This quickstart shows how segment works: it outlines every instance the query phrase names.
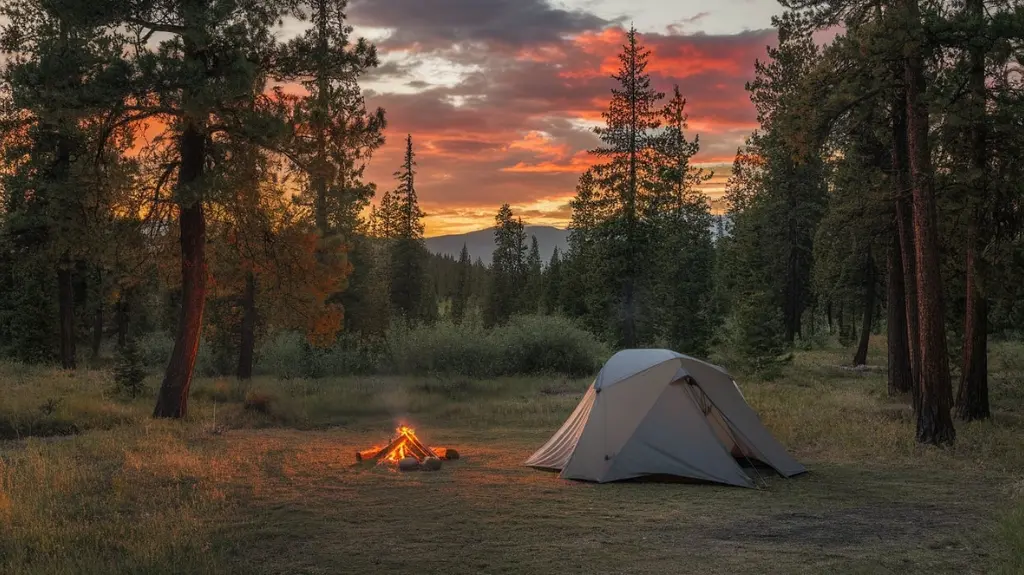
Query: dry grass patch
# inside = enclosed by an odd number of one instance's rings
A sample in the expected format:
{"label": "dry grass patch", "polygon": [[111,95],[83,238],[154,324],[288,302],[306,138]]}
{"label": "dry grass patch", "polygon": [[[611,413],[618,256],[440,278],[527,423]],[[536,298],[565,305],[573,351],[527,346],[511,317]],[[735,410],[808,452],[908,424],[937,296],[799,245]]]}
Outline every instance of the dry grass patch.
{"label": "dry grass patch", "polygon": [[[1024,568],[1024,454],[1019,410],[1024,396],[1011,353],[997,348],[993,364],[1009,370],[993,375],[994,420],[958,427],[958,445],[948,450],[922,448],[913,443],[913,421],[904,402],[884,397],[884,373],[842,370],[847,351],[800,353],[784,380],[774,383],[739,383],[770,429],[812,472],[790,480],[772,478],[765,490],[655,483],[580,484],[523,467],[521,462],[559,427],[589,382],[551,378],[479,380],[428,378],[378,378],[281,381],[261,378],[245,386],[222,380],[199,380],[189,423],[154,422],[148,418],[149,402],[119,403],[104,396],[102,376],[87,374],[74,380],[46,371],[27,372],[13,388],[20,408],[3,408],[8,415],[32,409],[46,396],[64,397],[65,405],[96,405],[127,416],[120,425],[106,430],[96,410],[73,409],[65,413],[84,432],[71,438],[0,442],[0,572],[5,574],[226,573],[256,574],[408,572],[447,573],[629,572],[774,573],[1020,573]],[[354,452],[385,441],[398,420],[406,420],[429,445],[455,447],[464,456],[436,472],[401,473],[355,462]],[[878,364],[885,350],[874,347],[872,360]]]}

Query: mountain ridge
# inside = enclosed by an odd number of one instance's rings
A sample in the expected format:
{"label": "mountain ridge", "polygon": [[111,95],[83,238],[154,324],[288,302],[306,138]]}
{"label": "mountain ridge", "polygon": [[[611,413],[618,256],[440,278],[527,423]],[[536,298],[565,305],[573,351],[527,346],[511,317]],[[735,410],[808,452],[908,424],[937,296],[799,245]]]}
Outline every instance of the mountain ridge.
{"label": "mountain ridge", "polygon": [[[425,238],[426,247],[430,252],[440,255],[448,255],[457,259],[460,255],[463,245],[466,246],[472,261],[479,259],[486,265],[490,265],[495,246],[494,239],[495,228],[492,227],[460,234],[452,234]],[[568,247],[568,230],[552,226],[532,225],[525,225],[524,229],[529,247],[531,235],[537,237],[541,260],[545,265],[549,262],[556,246],[562,254]]]}
{"label": "mountain ridge", "polygon": [[[468,249],[471,261],[481,260],[485,265],[490,265],[495,246],[494,239],[495,228],[492,227],[460,234],[451,234],[424,238],[428,251],[440,255],[448,255],[457,259],[460,255],[463,245]],[[568,248],[568,238],[569,230],[553,226],[535,225],[526,225],[524,228],[529,246],[531,236],[536,236],[542,262],[546,265],[550,260],[555,248],[564,254]],[[718,223],[728,221],[728,216],[716,215],[712,224],[711,231],[714,240],[719,236]]]}

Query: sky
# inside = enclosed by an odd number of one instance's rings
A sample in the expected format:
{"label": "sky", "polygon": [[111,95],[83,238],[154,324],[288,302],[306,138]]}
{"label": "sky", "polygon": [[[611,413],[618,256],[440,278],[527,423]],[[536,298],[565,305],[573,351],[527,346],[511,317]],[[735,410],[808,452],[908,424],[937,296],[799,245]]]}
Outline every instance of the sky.
{"label": "sky", "polygon": [[568,204],[579,176],[591,161],[585,151],[599,144],[593,130],[608,102],[625,30],[632,22],[641,34],[641,41],[653,51],[649,68],[655,86],[666,93],[677,82],[688,102],[690,132],[700,136],[701,150],[695,161],[713,166],[717,175],[705,188],[712,200],[720,197],[736,149],[756,126],[755,113],[743,85],[753,77],[754,63],[776,39],[769,20],[781,10],[775,0],[368,0],[350,0],[348,15],[358,34],[376,42],[383,64],[363,81],[368,106],[385,108],[389,124],[386,145],[376,153],[366,173],[378,185],[378,196],[394,186],[393,172],[400,166],[405,134],[412,134],[418,164],[417,191],[424,212],[427,237],[490,227],[498,207],[507,201],[528,224],[566,226],[570,216]]}
{"label": "sky", "polygon": [[[378,185],[378,197],[395,186],[394,172],[401,166],[406,134],[411,134],[417,156],[417,192],[424,212],[427,237],[489,228],[500,205],[507,202],[527,224],[566,226],[571,215],[568,205],[580,174],[594,161],[585,151],[600,144],[592,129],[602,123],[601,112],[607,108],[626,28],[634,24],[642,42],[652,53],[648,70],[657,89],[667,93],[678,83],[688,104],[690,134],[700,136],[701,150],[695,161],[713,169],[716,175],[703,189],[713,201],[721,197],[736,149],[757,125],[755,112],[743,85],[753,77],[755,59],[765,59],[766,46],[776,44],[770,16],[782,12],[776,0],[349,0],[348,17],[356,33],[376,43],[382,64],[361,79],[369,108],[384,107],[388,119],[387,144],[375,153],[365,177]],[[303,24],[287,22],[283,35],[298,33]]]}

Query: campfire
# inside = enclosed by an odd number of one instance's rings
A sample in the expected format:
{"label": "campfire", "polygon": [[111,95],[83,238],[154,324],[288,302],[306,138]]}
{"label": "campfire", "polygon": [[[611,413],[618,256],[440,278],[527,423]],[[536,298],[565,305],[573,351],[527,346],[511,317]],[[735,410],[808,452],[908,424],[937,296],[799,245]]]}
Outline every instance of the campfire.
{"label": "campfire", "polygon": [[414,429],[401,424],[397,429],[387,445],[383,447],[375,447],[357,452],[356,456],[357,462],[375,462],[379,465],[397,465],[400,471],[426,470],[431,471],[440,469],[442,460],[451,460],[460,458],[458,453],[455,449],[445,448],[427,447],[417,438]]}

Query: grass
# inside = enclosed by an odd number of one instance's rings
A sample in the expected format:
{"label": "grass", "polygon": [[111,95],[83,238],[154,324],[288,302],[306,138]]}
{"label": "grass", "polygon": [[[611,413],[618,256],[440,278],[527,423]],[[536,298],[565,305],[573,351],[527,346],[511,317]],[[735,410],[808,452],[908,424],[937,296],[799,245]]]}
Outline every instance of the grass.
{"label": "grass", "polygon": [[[76,435],[22,438],[0,442],[0,574],[424,572],[429,573],[669,573],[1024,573],[1024,355],[1019,347],[999,345],[992,351],[994,420],[958,426],[957,446],[943,451],[914,444],[912,416],[903,402],[884,397],[884,370],[844,371],[848,351],[801,352],[780,382],[740,384],[768,427],[812,473],[791,480],[771,479],[767,490],[652,483],[595,485],[561,481],[554,475],[524,468],[521,462],[559,427],[589,382],[585,379],[551,378],[462,379],[381,377],[314,380],[257,379],[249,387],[211,378],[197,381],[190,420],[183,423],[150,420],[151,399],[125,402],[109,394],[109,376],[0,366],[0,426],[51,436],[63,421]],[[429,444],[456,447],[464,458],[446,463],[440,472],[406,474],[354,464],[354,451],[382,442],[398,419],[412,424]],[[875,342],[870,363],[884,364],[884,349]]]}

